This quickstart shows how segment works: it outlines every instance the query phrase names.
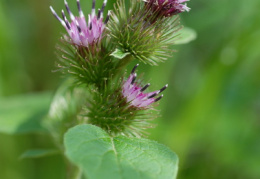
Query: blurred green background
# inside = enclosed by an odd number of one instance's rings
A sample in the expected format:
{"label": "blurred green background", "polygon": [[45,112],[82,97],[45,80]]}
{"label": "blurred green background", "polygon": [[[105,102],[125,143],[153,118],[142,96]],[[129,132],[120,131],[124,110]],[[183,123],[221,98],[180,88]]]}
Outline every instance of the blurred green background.
{"label": "blurred green background", "polygon": [[[191,0],[187,5],[192,8],[190,12],[181,14],[182,24],[196,30],[198,35],[196,40],[188,44],[172,47],[178,51],[173,58],[157,67],[152,67],[142,64],[138,72],[145,71],[146,80],[152,83],[151,89],[157,89],[169,82],[169,87],[164,93],[166,97],[160,102],[161,116],[153,122],[158,124],[157,128],[150,130],[150,138],[158,141],[168,146],[179,155],[180,162],[178,179],[260,179],[260,173],[260,25],[259,0],[244,1],[240,0],[206,0]],[[50,4],[58,11],[64,9],[63,0],[0,0],[0,7],[0,132],[0,179],[64,179],[65,166],[62,157],[57,155],[36,159],[19,159],[20,155],[29,148],[53,148],[51,137],[44,132],[30,133],[38,123],[32,120],[27,131],[19,131],[19,125],[12,130],[7,129],[21,112],[26,116],[28,110],[36,109],[41,112],[36,115],[42,115],[49,109],[41,109],[41,105],[48,106],[51,94],[56,90],[62,80],[59,73],[53,73],[55,58],[55,45],[64,29],[49,11]],[[90,12],[90,0],[81,0],[84,12]],[[36,100],[39,104],[35,106],[35,102],[27,106],[22,103],[27,100]],[[76,0],[68,0],[71,7],[76,11]],[[41,98],[34,97],[31,93],[41,93]],[[110,1],[107,9],[112,9],[112,4],[116,0]],[[97,0],[98,6],[102,4],[101,0]],[[22,134],[11,135],[17,132]],[[8,116],[8,121],[3,116]]]}

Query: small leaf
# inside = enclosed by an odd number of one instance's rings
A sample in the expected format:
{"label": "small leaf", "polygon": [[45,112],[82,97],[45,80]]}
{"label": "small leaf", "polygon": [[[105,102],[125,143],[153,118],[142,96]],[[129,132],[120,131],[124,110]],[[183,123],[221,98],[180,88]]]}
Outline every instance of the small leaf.
{"label": "small leaf", "polygon": [[131,53],[127,52],[124,52],[118,49],[117,49],[109,56],[112,56],[118,59],[122,59]]}
{"label": "small leaf", "polygon": [[197,34],[196,31],[190,28],[184,27],[186,28],[184,28],[179,31],[180,35],[179,34],[178,39],[175,40],[175,44],[186,44],[196,39],[197,38]]}
{"label": "small leaf", "polygon": [[23,153],[20,157],[20,159],[31,158],[38,158],[47,156],[52,155],[54,155],[58,153],[60,151],[53,149],[30,149],[32,150],[28,150]]}
{"label": "small leaf", "polygon": [[81,125],[71,128],[65,135],[64,141],[65,145],[65,152],[67,156],[71,161],[82,169],[87,178],[92,179],[101,179],[105,178],[122,179],[165,179],[172,179],[176,178],[178,163],[177,155],[163,145],[151,140],[135,138],[128,138],[124,136],[112,137],[100,128],[92,125],[88,125]]}
{"label": "small leaf", "polygon": [[5,98],[1,98],[0,103],[0,132],[11,134],[25,133],[32,132],[40,131],[42,132],[46,130],[41,126],[41,121],[45,116],[48,112],[49,106],[51,99],[51,93],[46,93],[32,94],[24,95],[12,97]]}

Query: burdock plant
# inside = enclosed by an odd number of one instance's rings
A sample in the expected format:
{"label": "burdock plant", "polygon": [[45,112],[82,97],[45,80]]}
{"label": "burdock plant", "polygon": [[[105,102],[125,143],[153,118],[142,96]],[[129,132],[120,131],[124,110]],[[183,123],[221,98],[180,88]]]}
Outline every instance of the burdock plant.
{"label": "burdock plant", "polygon": [[[183,3],[187,0],[131,0],[127,8],[125,0],[119,0],[115,3],[114,8],[105,15],[106,0],[100,9],[96,10],[96,2],[93,0],[91,13],[85,17],[79,0],[77,2],[78,14],[74,15],[70,9],[67,1],[65,0],[66,13],[62,10],[59,16],[51,6],[52,13],[65,29],[67,33],[63,35],[57,49],[58,60],[56,66],[56,71],[61,71],[67,80],[57,92],[52,103],[48,119],[45,123],[54,138],[57,145],[67,159],[70,170],[68,168],[68,178],[114,178],[167,178],[175,178],[177,173],[178,160],[176,155],[166,147],[156,142],[143,138],[148,136],[146,129],[155,126],[149,122],[159,114],[155,107],[162,98],[167,85],[158,90],[152,91],[153,85],[144,83],[142,78],[137,77],[138,63],[153,65],[157,65],[171,56],[172,51],[170,46],[175,44],[175,40],[181,27],[177,14],[190,9]],[[129,63],[134,60],[138,61],[130,73],[125,70]]]}

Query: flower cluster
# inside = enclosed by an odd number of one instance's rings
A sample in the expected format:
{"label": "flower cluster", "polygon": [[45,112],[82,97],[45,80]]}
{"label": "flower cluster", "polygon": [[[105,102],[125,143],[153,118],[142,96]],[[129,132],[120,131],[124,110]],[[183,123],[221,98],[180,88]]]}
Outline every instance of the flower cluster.
{"label": "flower cluster", "polygon": [[[78,87],[84,88],[86,94],[79,97],[85,98],[82,103],[77,102],[76,106],[78,105],[81,111],[74,115],[86,122],[100,127],[112,135],[123,135],[139,137],[144,133],[146,128],[153,127],[148,121],[154,118],[153,104],[162,99],[163,95],[159,95],[169,86],[167,85],[158,90],[150,92],[146,92],[150,84],[143,85],[137,78],[136,71],[138,64],[133,68],[128,78],[123,78],[123,71],[132,60],[138,60],[144,63],[152,65],[156,65],[160,62],[166,60],[172,50],[170,45],[174,44],[176,33],[180,29],[178,16],[170,17],[181,12],[189,11],[188,7],[182,3],[188,0],[131,0],[129,8],[126,8],[125,0],[119,0],[115,6],[114,14],[109,11],[106,18],[104,18],[104,10],[108,0],[104,0],[102,7],[96,12],[96,1],[92,0],[92,12],[88,16],[88,22],[86,19],[81,8],[80,1],[77,0],[77,4],[79,16],[74,16],[66,0],[64,0],[67,13],[70,18],[70,22],[67,18],[64,11],[61,11],[62,17],[58,16],[52,7],[50,7],[53,14],[67,31],[68,35],[64,35],[63,46],[56,48],[60,51],[58,69],[73,79],[74,90]],[[69,127],[78,122],[65,124]]]}
{"label": "flower cluster", "polygon": [[68,21],[65,14],[63,10],[62,11],[62,17],[61,19],[50,5],[50,8],[53,14],[61,23],[67,31],[69,35],[69,39],[66,35],[65,38],[66,40],[73,44],[80,46],[88,47],[94,43],[98,43],[101,40],[103,32],[105,28],[105,24],[109,21],[110,11],[108,14],[104,22],[103,21],[103,12],[107,2],[107,0],[104,1],[102,8],[98,10],[98,14],[96,16],[95,7],[95,0],[93,0],[92,7],[92,13],[88,15],[88,23],[87,23],[84,15],[81,8],[79,0],[77,0],[77,5],[79,13],[79,16],[74,16],[70,9],[66,0],[65,1],[65,6],[71,20],[71,22]]}

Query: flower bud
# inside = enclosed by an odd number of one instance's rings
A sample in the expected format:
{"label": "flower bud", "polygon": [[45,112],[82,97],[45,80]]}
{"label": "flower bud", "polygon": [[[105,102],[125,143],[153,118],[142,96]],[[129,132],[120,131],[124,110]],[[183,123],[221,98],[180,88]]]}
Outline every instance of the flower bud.
{"label": "flower bud", "polygon": [[95,7],[96,2],[97,1],[93,0],[92,5],[92,10],[88,16],[88,22],[81,8],[80,2],[81,1],[77,0],[78,16],[76,16],[72,13],[66,0],[64,0],[67,13],[69,14],[70,22],[67,18],[64,11],[62,9],[62,18],[60,18],[51,6],[50,8],[54,16],[57,18],[67,31],[68,35],[64,35],[61,41],[62,43],[57,46],[58,55],[59,61],[57,64],[58,70],[56,71],[61,71],[63,74],[72,76],[76,80],[77,84],[87,84],[85,85],[93,84],[101,88],[105,81],[110,77],[113,70],[114,65],[111,61],[108,53],[101,42],[104,35],[105,27],[108,21],[110,16],[110,11],[105,19],[103,16],[103,13],[107,3],[107,0],[104,0],[102,7],[98,10],[97,14]]}
{"label": "flower bud", "polygon": [[163,92],[167,88],[167,84],[159,90],[151,92],[145,93],[150,84],[142,86],[136,82],[136,76],[135,70],[138,65],[136,65],[133,69],[128,79],[112,84],[108,84],[105,90],[101,94],[97,89],[92,89],[91,99],[89,99],[83,114],[89,123],[100,127],[112,135],[117,135],[119,134],[129,136],[140,137],[146,133],[145,129],[154,127],[149,121],[153,119],[157,116],[154,112],[152,105],[161,99],[163,95],[159,96],[159,93]]}
{"label": "flower bud", "polygon": [[125,0],[119,0],[115,7],[115,11],[111,14],[111,18],[107,25],[108,35],[111,39],[112,44],[114,44],[122,53],[129,54],[134,58],[144,63],[152,65],[158,65],[159,62],[162,62],[168,59],[173,51],[171,45],[173,45],[178,34],[177,32],[182,28],[180,25],[178,16],[171,18],[157,18],[158,13],[153,13],[152,9],[148,9],[153,5],[152,3],[144,2],[141,0],[131,0],[129,9],[127,9],[125,4]]}

